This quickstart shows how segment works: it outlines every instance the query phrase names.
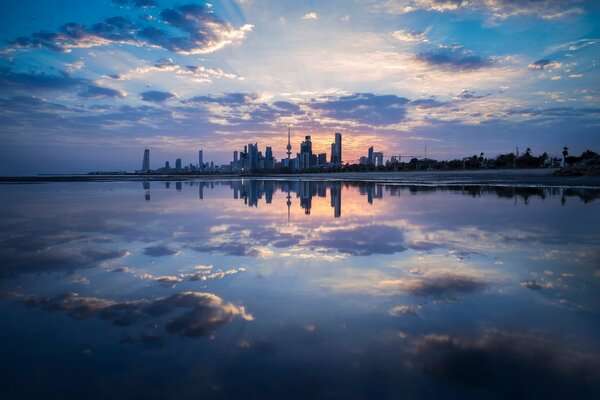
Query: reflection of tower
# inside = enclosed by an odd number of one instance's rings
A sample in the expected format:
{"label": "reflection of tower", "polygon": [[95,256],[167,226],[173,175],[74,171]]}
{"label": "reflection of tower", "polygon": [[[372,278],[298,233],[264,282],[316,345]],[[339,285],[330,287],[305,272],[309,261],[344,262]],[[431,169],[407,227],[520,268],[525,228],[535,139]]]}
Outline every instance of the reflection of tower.
{"label": "reflection of tower", "polygon": [[287,213],[288,213],[287,218],[288,226],[290,223],[290,214],[291,202],[290,189],[288,185],[287,196]]}
{"label": "reflection of tower", "polygon": [[149,149],[145,149],[144,152],[142,170],[144,171],[148,171],[150,170],[149,163]]}
{"label": "reflection of tower", "polygon": [[150,200],[150,182],[148,181],[144,181],[143,184],[143,188],[145,191],[145,200],[148,201]]}
{"label": "reflection of tower", "polygon": [[288,123],[288,138],[287,151],[288,167],[289,165],[290,159],[292,146],[291,145],[291,135],[290,126]]}
{"label": "reflection of tower", "polygon": [[203,194],[204,182],[199,182],[199,199],[202,200],[203,200]]}

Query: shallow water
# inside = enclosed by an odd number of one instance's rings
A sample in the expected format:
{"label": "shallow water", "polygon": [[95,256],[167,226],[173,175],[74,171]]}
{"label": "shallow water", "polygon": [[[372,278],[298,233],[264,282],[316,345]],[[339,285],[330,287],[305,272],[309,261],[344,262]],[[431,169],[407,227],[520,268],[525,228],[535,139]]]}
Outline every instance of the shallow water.
{"label": "shallow water", "polygon": [[585,189],[486,187],[471,186],[429,187],[339,182],[233,180],[204,182],[129,182],[4,185],[0,187],[0,308],[3,318],[0,340],[1,367],[0,394],[3,398],[192,398],[273,399],[520,398],[597,398],[600,394],[600,190]]}

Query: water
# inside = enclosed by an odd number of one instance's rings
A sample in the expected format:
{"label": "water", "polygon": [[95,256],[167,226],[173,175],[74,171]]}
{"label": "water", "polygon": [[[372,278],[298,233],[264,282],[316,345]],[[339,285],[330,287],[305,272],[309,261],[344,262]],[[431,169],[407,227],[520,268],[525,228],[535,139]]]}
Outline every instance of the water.
{"label": "water", "polygon": [[1,398],[196,398],[237,399],[556,398],[597,398],[600,394],[600,203],[598,190],[457,186],[445,188],[338,182],[234,180],[207,182],[130,182],[5,185],[0,188],[1,239],[0,244],[0,308],[3,318],[0,340],[1,367],[0,392]]}

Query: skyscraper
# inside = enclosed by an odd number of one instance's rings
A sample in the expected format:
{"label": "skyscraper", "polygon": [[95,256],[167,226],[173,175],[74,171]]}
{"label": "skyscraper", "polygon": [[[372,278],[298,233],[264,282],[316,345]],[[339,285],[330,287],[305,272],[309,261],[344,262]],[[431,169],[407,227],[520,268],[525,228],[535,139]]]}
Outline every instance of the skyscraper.
{"label": "skyscraper", "polygon": [[177,158],[179,159],[176,159],[176,169],[181,169],[182,167],[182,162],[181,158]]}
{"label": "skyscraper", "polygon": [[203,157],[203,150],[199,150],[199,160],[198,167],[199,169],[203,169],[204,168]]}
{"label": "skyscraper", "polygon": [[274,160],[272,151],[272,147],[266,147],[264,164],[264,168],[267,169],[272,169],[274,166]]}
{"label": "skyscraper", "polygon": [[144,152],[142,168],[142,171],[148,171],[150,170],[149,163],[149,158],[150,156],[149,149],[145,149]]}
{"label": "skyscraper", "polygon": [[368,154],[367,161],[368,165],[373,165],[374,163],[373,155],[374,151],[374,149],[372,145],[368,150]]}
{"label": "skyscraper", "polygon": [[335,134],[335,139],[331,146],[331,163],[337,165],[341,164],[342,162],[342,140],[341,133],[337,132]]}

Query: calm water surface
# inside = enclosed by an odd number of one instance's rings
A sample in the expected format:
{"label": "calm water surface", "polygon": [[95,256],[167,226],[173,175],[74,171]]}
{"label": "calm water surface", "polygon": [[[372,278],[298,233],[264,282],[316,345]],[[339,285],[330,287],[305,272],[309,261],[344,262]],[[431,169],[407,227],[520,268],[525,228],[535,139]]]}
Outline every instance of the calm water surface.
{"label": "calm water surface", "polygon": [[0,186],[0,309],[2,313],[0,395],[3,399],[26,398],[339,399],[600,398],[600,194],[598,190],[462,187],[442,188],[332,182],[237,180],[218,182],[134,182],[9,185]]}

